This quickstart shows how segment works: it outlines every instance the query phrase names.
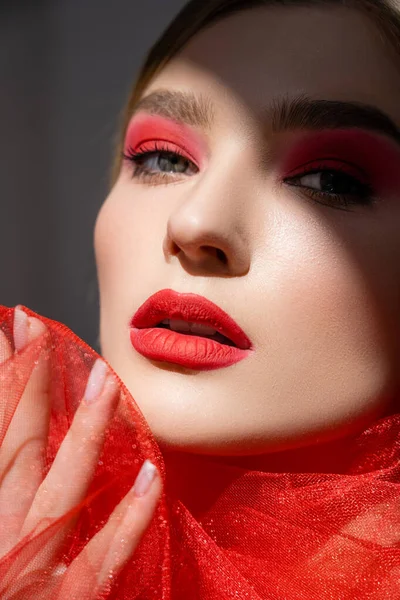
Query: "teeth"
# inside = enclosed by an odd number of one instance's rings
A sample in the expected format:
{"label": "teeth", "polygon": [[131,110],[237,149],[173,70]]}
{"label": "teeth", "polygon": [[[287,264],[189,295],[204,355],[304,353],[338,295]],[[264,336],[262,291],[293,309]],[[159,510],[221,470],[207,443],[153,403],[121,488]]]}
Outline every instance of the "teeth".
{"label": "teeth", "polygon": [[201,324],[189,323],[191,332],[196,334],[203,335],[211,336],[216,334],[216,330],[208,326],[203,325]]}
{"label": "teeth", "polygon": [[171,330],[181,332],[187,332],[191,331],[191,328],[189,323],[182,320],[175,320],[171,319],[170,321],[169,319],[169,325]]}
{"label": "teeth", "polygon": [[190,332],[199,335],[213,336],[218,332],[216,330],[206,325],[188,322],[182,320],[166,319],[162,321],[162,324],[169,325],[170,329],[174,331],[181,332]]}

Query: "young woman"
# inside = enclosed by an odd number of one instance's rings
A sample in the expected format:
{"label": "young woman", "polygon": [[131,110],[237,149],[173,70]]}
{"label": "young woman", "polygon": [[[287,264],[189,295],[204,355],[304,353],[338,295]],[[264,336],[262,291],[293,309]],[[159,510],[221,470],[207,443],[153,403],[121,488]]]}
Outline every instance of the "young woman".
{"label": "young woman", "polygon": [[[103,360],[97,359],[85,384],[96,354],[64,328],[21,308],[3,311],[1,345],[3,404],[0,505],[3,522],[0,569],[2,598],[234,599],[395,598],[400,595],[400,496],[398,473],[400,353],[400,19],[395,7],[381,0],[339,1],[191,0],[152,49],[127,105],[110,195],[101,208],[94,230],[101,310],[100,333]],[[147,458],[132,490],[133,476]]]}

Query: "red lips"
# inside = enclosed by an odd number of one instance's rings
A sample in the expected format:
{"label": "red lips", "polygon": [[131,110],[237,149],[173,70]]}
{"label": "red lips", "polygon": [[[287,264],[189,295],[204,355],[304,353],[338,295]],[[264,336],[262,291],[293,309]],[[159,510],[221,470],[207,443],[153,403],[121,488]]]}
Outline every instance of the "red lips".
{"label": "red lips", "polygon": [[[248,356],[251,346],[250,340],[236,322],[220,308],[210,301],[201,296],[191,293],[181,294],[171,290],[161,290],[152,296],[138,309],[130,323],[130,336],[131,342],[136,351],[149,359],[177,364],[190,369],[201,370],[208,370],[230,366]],[[218,331],[217,340],[210,337],[202,337],[191,332],[187,333],[180,333],[164,327],[157,327],[164,319],[170,319],[205,325]],[[225,339],[220,336],[227,338],[226,343],[219,341]]]}

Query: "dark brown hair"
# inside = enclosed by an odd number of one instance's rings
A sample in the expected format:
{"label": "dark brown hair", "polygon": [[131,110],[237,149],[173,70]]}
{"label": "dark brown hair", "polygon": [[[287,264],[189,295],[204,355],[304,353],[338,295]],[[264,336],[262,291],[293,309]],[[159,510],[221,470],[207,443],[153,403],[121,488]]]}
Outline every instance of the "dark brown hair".
{"label": "dark brown hair", "polygon": [[360,11],[367,15],[375,24],[380,32],[384,41],[393,47],[400,56],[400,14],[394,3],[399,0],[190,0],[178,14],[165,31],[149,51],[130,95],[122,117],[122,126],[118,137],[117,150],[113,171],[113,183],[119,174],[121,164],[123,143],[130,118],[134,109],[153,77],[182,49],[193,36],[210,25],[232,14],[253,8],[273,6],[342,6]]}

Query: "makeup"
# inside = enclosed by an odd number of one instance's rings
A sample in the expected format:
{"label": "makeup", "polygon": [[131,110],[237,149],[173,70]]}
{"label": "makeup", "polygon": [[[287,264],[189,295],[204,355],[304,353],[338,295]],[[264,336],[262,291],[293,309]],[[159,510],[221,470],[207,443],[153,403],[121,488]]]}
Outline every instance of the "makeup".
{"label": "makeup", "polygon": [[[392,192],[397,192],[400,188],[400,148],[395,142],[380,134],[355,128],[316,131],[296,133],[295,141],[291,143],[289,151],[283,151],[281,175],[284,179],[304,174],[315,169],[340,170],[373,187],[377,195],[382,195]],[[285,148],[288,146],[286,138]]]}
{"label": "makeup", "polygon": [[136,351],[149,359],[177,364],[187,368],[202,371],[226,367],[234,364],[248,356],[252,346],[250,340],[237,323],[226,313],[216,305],[202,296],[190,293],[182,294],[166,288],[151,296],[136,312],[129,324],[131,342]]}
{"label": "makeup", "polygon": [[124,146],[125,152],[131,149],[135,151],[139,150],[142,145],[146,144],[146,148],[153,142],[163,142],[167,144],[171,144],[171,152],[177,149],[200,168],[202,167],[207,155],[207,149],[206,144],[199,134],[189,127],[183,124],[155,115],[142,114],[138,113],[132,120],[128,128]]}

